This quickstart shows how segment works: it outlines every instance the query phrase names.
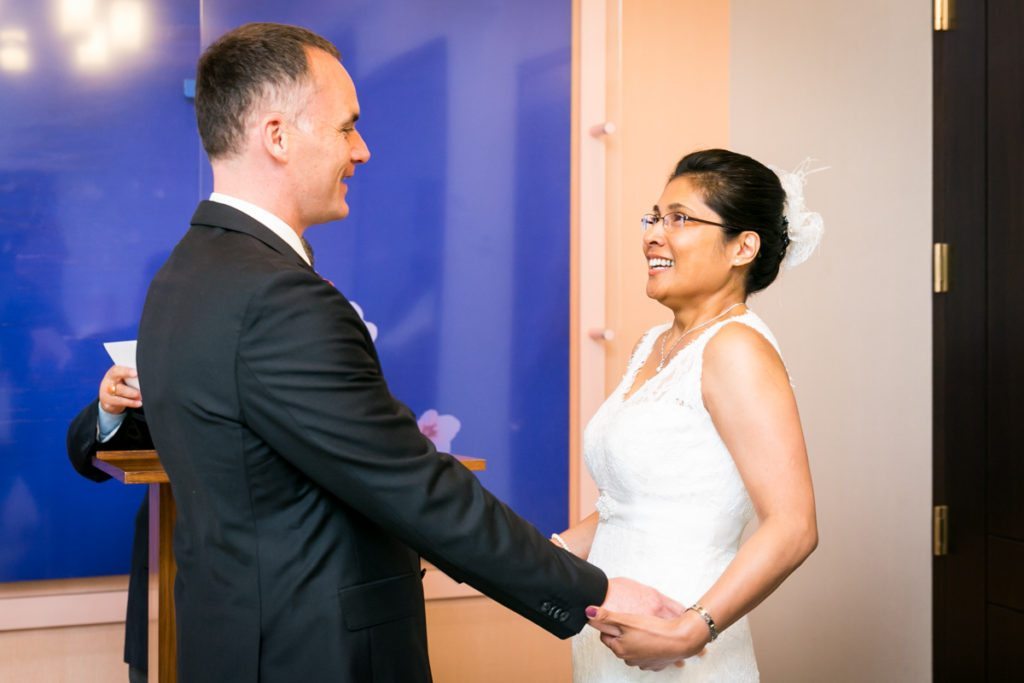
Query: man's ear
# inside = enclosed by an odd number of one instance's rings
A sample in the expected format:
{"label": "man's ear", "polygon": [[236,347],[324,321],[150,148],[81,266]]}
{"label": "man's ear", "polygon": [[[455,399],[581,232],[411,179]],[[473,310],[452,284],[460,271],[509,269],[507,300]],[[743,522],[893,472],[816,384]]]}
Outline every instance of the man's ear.
{"label": "man's ear", "polygon": [[269,155],[276,160],[282,162],[287,161],[289,155],[292,130],[287,124],[284,114],[280,112],[269,112],[259,120],[258,132],[262,146]]}
{"label": "man's ear", "polygon": [[733,258],[733,264],[737,266],[745,266],[752,262],[756,257],[760,249],[760,237],[755,231],[745,231],[739,235],[737,239],[733,242],[735,251]]}

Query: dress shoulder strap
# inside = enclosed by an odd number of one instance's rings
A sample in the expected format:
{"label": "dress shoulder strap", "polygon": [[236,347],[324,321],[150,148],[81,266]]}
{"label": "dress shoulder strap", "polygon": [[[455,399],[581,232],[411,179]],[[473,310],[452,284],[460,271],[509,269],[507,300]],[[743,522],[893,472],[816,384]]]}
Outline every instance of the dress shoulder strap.
{"label": "dress shoulder strap", "polygon": [[[781,357],[781,350],[777,340],[766,323],[761,318],[751,311],[746,313],[724,321],[717,326],[716,332],[730,322],[734,322],[742,324],[755,330],[769,342]],[[708,340],[713,336],[713,333]]]}

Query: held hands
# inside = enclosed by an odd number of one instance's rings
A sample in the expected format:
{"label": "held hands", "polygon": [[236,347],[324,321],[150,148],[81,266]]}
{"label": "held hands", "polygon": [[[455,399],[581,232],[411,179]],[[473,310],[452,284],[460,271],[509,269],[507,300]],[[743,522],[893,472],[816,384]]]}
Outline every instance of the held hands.
{"label": "held hands", "polygon": [[616,578],[609,581],[608,597],[602,607],[588,607],[589,625],[601,632],[601,641],[629,666],[636,666],[641,669],[659,671],[670,665],[681,667],[685,658],[703,653],[705,645],[710,641],[710,633],[703,619],[695,613],[687,612],[684,606],[653,589],[628,579]]}
{"label": "held hands", "polygon": [[[661,619],[671,619],[681,616],[686,610],[685,606],[665,596],[655,589],[628,578],[616,577],[609,580],[605,600],[600,609],[610,613],[626,613],[652,616]],[[615,626],[596,622],[592,617],[589,624],[598,630],[611,635],[619,635],[619,629]],[[589,617],[599,612],[597,607],[591,607],[586,610]]]}
{"label": "held hands", "polygon": [[141,394],[139,390],[125,384],[125,378],[137,378],[137,373],[135,369],[122,366],[114,365],[106,373],[100,383],[98,394],[100,407],[106,412],[113,415],[121,414],[128,408],[138,408],[142,406]]}

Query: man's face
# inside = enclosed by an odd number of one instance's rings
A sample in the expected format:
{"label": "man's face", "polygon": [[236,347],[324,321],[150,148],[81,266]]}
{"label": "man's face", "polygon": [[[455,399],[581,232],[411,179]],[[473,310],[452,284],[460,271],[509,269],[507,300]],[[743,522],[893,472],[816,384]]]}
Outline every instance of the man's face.
{"label": "man's face", "polygon": [[345,218],[349,212],[346,196],[348,190],[345,180],[353,175],[357,164],[365,163],[371,157],[367,146],[355,126],[359,113],[359,106],[354,85],[348,73],[337,60],[327,53],[317,49],[308,49],[308,58],[311,72],[312,90],[304,111],[296,122],[289,165],[302,227]]}

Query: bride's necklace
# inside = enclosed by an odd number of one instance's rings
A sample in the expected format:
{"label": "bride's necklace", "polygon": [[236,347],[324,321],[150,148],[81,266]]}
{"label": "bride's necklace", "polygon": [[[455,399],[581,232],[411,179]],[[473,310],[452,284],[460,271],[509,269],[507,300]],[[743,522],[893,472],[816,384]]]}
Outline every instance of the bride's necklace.
{"label": "bride's necklace", "polygon": [[700,329],[704,328],[721,319],[738,306],[744,305],[742,301],[728,307],[723,312],[701,324],[693,327],[683,332],[671,346],[666,353],[665,344],[668,336],[667,332],[661,339],[660,352],[660,360],[656,368],[656,372],[660,372],[664,367],[667,361],[683,339],[692,333]]}

